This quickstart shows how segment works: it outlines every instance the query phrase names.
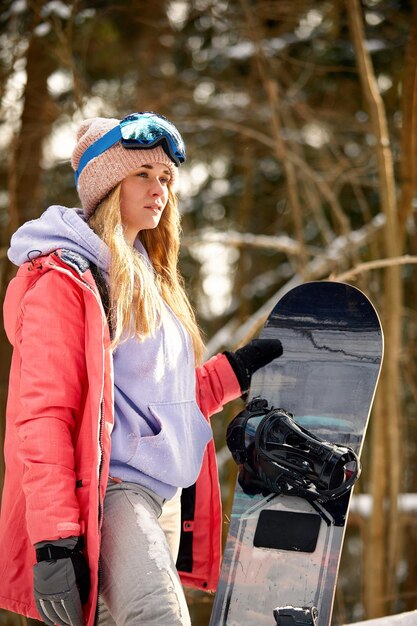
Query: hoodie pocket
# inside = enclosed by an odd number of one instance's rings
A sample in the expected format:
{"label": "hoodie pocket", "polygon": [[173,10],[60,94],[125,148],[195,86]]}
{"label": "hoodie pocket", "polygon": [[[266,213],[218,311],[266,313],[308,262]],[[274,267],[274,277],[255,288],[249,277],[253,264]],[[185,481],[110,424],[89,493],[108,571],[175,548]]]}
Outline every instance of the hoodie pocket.
{"label": "hoodie pocket", "polygon": [[194,401],[150,404],[149,410],[159,427],[159,432],[153,436],[141,437],[137,442],[137,448],[128,463],[145,474],[167,484],[177,487],[187,487],[194,483],[200,472],[205,447],[212,437],[212,430]]}

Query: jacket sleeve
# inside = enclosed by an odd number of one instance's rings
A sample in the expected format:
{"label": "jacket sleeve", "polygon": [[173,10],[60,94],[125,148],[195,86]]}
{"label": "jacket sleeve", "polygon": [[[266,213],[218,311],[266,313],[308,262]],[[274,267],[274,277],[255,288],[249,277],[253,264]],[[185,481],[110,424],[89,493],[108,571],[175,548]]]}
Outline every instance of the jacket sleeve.
{"label": "jacket sleeve", "polygon": [[79,507],[75,491],[76,483],[73,439],[76,427],[76,418],[80,413],[86,382],[86,373],[84,343],[84,306],[82,293],[70,278],[57,271],[48,271],[23,297],[21,324],[17,334],[21,363],[20,392],[20,410],[16,420],[16,426],[19,443],[17,452],[24,466],[22,481],[26,500],[26,518],[28,533],[32,543],[80,534]]}
{"label": "jacket sleeve", "polygon": [[242,392],[239,384],[231,366],[226,357],[222,353],[214,356],[196,370],[197,388],[197,400],[203,414],[208,417],[222,410],[224,404],[239,397]]}

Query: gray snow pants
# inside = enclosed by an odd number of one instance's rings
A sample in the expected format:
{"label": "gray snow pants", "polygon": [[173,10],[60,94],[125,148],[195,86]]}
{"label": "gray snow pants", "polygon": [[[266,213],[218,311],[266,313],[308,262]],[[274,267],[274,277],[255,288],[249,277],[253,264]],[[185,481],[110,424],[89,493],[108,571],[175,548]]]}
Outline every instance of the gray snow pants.
{"label": "gray snow pants", "polygon": [[[107,490],[104,505],[101,552],[101,577],[98,626],[192,626],[184,594],[175,565],[174,559],[178,551],[180,524],[178,498],[171,501],[166,501],[147,489],[132,483],[124,482],[118,484],[110,482]],[[161,517],[161,513],[165,505],[168,510]]]}

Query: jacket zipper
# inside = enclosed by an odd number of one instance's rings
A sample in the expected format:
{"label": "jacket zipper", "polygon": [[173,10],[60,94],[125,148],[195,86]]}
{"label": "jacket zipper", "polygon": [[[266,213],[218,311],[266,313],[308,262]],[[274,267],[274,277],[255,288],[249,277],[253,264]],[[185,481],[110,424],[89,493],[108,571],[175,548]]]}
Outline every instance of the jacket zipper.
{"label": "jacket zipper", "polygon": [[[99,540],[100,538],[100,532],[103,515],[103,503],[101,499],[100,489],[103,460],[103,453],[102,436],[104,420],[104,399],[103,397],[100,403],[99,420],[99,441],[100,459],[98,471],[98,526]],[[99,615],[100,609],[98,600],[100,591],[102,574],[100,554],[98,560],[97,583],[97,600],[94,623],[97,626],[99,619]]]}
{"label": "jacket zipper", "polygon": [[98,441],[99,445],[100,457],[98,472],[99,508],[98,515],[99,529],[101,524],[103,513],[103,504],[100,497],[100,489],[101,477],[103,462],[103,449],[102,438],[104,419],[104,398],[102,398],[100,403],[99,418],[99,432]]}

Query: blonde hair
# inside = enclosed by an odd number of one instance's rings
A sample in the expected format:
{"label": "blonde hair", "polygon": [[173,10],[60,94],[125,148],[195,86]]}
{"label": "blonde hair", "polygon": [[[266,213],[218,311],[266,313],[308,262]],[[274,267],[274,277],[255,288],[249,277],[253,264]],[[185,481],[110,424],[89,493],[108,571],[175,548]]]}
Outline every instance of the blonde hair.
{"label": "blonde hair", "polygon": [[125,240],[120,210],[120,183],[100,204],[88,221],[91,228],[95,231],[110,250],[109,287],[110,321],[113,332],[112,343],[114,347],[129,336],[135,335],[140,341],[155,333],[161,322],[163,299],[177,316],[191,336],[196,362],[201,363],[204,350],[204,344],[191,306],[184,290],[183,281],[178,269],[178,261],[180,242],[180,218],[175,195],[170,188],[167,204],[163,212],[158,226],[154,229],[144,230],[139,233],[139,238],[146,250],[153,267],[149,267],[148,261]]}

